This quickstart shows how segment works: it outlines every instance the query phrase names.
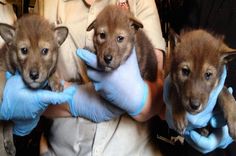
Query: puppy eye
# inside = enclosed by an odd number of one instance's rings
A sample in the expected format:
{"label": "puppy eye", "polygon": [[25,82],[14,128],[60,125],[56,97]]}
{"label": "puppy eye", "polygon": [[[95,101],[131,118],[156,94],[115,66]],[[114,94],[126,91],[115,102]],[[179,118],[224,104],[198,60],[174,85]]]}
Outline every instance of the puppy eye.
{"label": "puppy eye", "polygon": [[117,39],[118,42],[122,42],[124,39],[124,37],[122,36],[118,36]]}
{"label": "puppy eye", "polygon": [[99,33],[99,35],[101,39],[105,39],[106,38],[106,34],[104,33]]}
{"label": "puppy eye", "polygon": [[20,49],[22,54],[25,55],[28,53],[28,49],[24,47],[25,48],[22,48]]}
{"label": "puppy eye", "polygon": [[48,53],[48,48],[43,48],[41,51],[42,55],[47,55]]}
{"label": "puppy eye", "polygon": [[182,68],[181,72],[182,70],[182,75],[185,76],[189,76],[190,72],[189,68]]}
{"label": "puppy eye", "polygon": [[205,75],[205,79],[208,80],[212,77],[212,73],[208,72],[206,72]]}

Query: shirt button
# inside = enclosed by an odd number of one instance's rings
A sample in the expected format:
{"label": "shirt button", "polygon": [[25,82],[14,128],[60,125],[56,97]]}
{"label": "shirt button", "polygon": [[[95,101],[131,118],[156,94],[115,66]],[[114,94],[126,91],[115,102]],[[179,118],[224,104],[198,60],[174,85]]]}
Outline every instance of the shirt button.
{"label": "shirt button", "polygon": [[94,155],[97,156],[101,156],[101,150],[98,148],[97,147],[94,151]]}

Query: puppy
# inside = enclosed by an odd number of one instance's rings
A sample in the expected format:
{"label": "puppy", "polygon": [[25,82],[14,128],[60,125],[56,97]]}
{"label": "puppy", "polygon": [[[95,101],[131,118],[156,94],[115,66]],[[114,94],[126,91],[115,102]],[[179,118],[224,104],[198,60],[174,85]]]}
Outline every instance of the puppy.
{"label": "puppy", "polygon": [[10,71],[13,75],[16,71],[20,73],[26,85],[31,88],[35,89],[44,87],[47,81],[52,90],[57,91],[61,91],[63,88],[60,82],[55,73],[57,63],[58,55],[58,50],[60,46],[66,38],[69,30],[65,27],[54,27],[46,20],[44,18],[37,15],[26,15],[21,18],[12,26],[0,22],[0,35],[6,43],[1,49],[0,58],[1,61],[0,66],[1,73],[0,77],[1,81],[1,96],[2,94],[2,89],[5,83],[5,77],[4,75],[5,71]]}
{"label": "puppy", "polygon": [[[187,126],[188,122],[186,118],[186,113],[195,114],[202,112],[205,108],[208,102],[211,91],[215,89],[218,84],[223,71],[223,66],[236,57],[236,50],[230,48],[223,42],[223,38],[215,36],[203,30],[199,29],[198,30],[194,30],[182,32],[180,36],[176,34],[172,31],[170,39],[171,46],[170,63],[170,73],[171,81],[169,97],[172,105],[173,120],[178,132],[182,134]],[[236,103],[234,98],[228,91],[224,86],[218,97],[218,103],[223,112],[229,128],[229,132],[232,138],[236,139]]]}
{"label": "puppy", "polygon": [[142,77],[147,80],[155,81],[157,77],[157,62],[155,53],[152,45],[145,33],[139,28],[143,28],[142,23],[137,20],[131,13],[129,10],[120,7],[115,5],[109,5],[100,12],[95,20],[88,26],[87,31],[94,29],[94,33],[93,40],[95,50],[97,55],[98,65],[103,70],[108,72],[118,68],[121,64],[125,62],[130,55],[133,47],[135,47],[136,52],[139,66],[141,73]]}
{"label": "puppy", "polygon": [[[60,82],[60,79],[57,77],[56,70],[59,51],[58,51],[60,46],[65,40],[68,34],[68,29],[65,27],[56,27],[50,24],[47,20],[40,16],[29,14],[31,15],[26,15],[17,20],[13,26],[8,25],[0,22],[0,36],[4,39],[6,43],[0,50],[0,92],[2,98],[2,93],[5,82],[5,72],[8,71],[12,73],[19,72],[21,75],[23,80],[28,87],[32,89],[45,88],[43,87],[48,86],[54,91],[62,91],[63,87]],[[31,138],[31,142],[27,142],[26,144],[22,145],[22,141],[15,138],[15,146],[18,151],[18,153],[34,149],[36,151],[38,150],[36,145],[39,145],[39,136],[44,137],[43,133],[47,133],[47,128],[50,126],[45,126],[52,120],[41,118],[39,124],[32,133]]]}

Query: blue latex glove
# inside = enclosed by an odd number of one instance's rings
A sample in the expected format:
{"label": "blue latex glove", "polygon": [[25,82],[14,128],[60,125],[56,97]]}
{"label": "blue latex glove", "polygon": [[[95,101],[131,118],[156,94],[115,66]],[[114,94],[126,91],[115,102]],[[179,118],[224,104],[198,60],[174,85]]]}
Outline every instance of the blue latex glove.
{"label": "blue latex glove", "polygon": [[100,122],[109,120],[118,117],[122,114],[124,113],[124,111],[116,107],[108,102],[104,99],[95,91],[93,86],[92,83],[88,83],[83,85],[78,85],[74,84],[74,85],[77,89],[76,93],[74,94],[74,98],[69,103],[71,114],[76,117],[78,116],[86,118],[95,122]]}
{"label": "blue latex glove", "polygon": [[[217,148],[224,148],[228,146],[232,141],[232,138],[229,136],[228,131],[228,127],[224,124],[226,123],[221,114],[221,118],[220,119],[216,112],[213,112],[218,96],[220,92],[224,86],[225,79],[227,74],[226,69],[224,66],[224,70],[222,75],[221,76],[220,81],[217,87],[211,92],[207,106],[203,111],[195,115],[194,115],[187,113],[187,119],[189,123],[186,129],[184,136],[187,142],[194,147],[194,148],[203,153],[207,153],[212,151]],[[168,97],[169,95],[170,80],[170,76],[169,76],[165,79],[164,86],[164,101],[167,107],[166,114],[166,120],[170,128],[175,129],[173,122],[172,111],[171,103],[170,102]],[[195,131],[193,130],[196,128],[201,128],[206,126],[209,122],[215,130],[207,137],[201,135]]]}
{"label": "blue latex glove", "polygon": [[13,131],[14,134],[22,136],[29,134],[36,126],[39,120],[40,116],[49,104],[58,104],[67,102],[71,100],[73,95],[75,92],[75,88],[71,87],[67,89],[60,93],[53,92],[41,89],[37,90],[32,90],[27,87],[23,81],[20,75],[16,74],[8,79],[5,86],[3,94],[3,101],[0,107],[0,120],[11,120],[14,122]]}
{"label": "blue latex glove", "polygon": [[135,49],[132,50],[132,53],[128,59],[116,69],[110,72],[105,72],[101,71],[97,65],[96,55],[86,50],[82,49],[77,49],[77,55],[82,58],[89,67],[88,72],[88,77],[92,80],[96,91],[104,98],[118,107],[124,110],[129,114],[133,116],[137,115],[141,112],[145,105],[147,99],[148,91],[148,86],[141,77],[138,65],[137,60]]}
{"label": "blue latex glove", "polygon": [[187,142],[197,150],[201,152],[202,153],[207,153],[212,151],[216,149],[217,148],[222,148],[222,149],[226,148],[229,144],[233,142],[233,140],[229,135],[228,130],[228,126],[227,126],[225,121],[223,115],[219,115],[222,117],[220,119],[219,116],[213,116],[210,122],[211,126],[215,129],[211,132],[211,134],[207,136],[203,136],[201,135],[197,132],[193,130],[189,131],[185,134],[185,138]]}

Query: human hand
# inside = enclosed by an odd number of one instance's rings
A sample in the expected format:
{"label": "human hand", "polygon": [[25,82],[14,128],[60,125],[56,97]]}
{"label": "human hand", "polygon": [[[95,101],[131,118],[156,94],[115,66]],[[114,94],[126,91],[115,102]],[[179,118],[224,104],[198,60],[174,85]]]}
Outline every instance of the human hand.
{"label": "human hand", "polygon": [[141,112],[145,105],[147,99],[148,93],[148,86],[141,77],[138,65],[137,60],[135,49],[134,48],[130,57],[122,64],[116,69],[110,72],[101,71],[97,65],[97,60],[96,55],[86,50],[82,49],[77,49],[77,55],[83,60],[84,60],[88,67],[89,67],[87,72],[89,77],[92,81],[94,85],[96,91],[104,98],[108,101],[112,103],[116,106],[124,110],[129,114],[133,116],[137,115]]}
{"label": "human hand", "polygon": [[92,83],[88,83],[83,85],[79,85],[73,84],[77,91],[76,92],[73,97],[73,98],[69,103],[71,115],[76,117],[78,116],[86,118],[94,122],[100,122],[109,120],[118,117],[122,114],[124,113],[124,111],[117,107],[111,104],[100,96],[94,89]]}
{"label": "human hand", "polygon": [[208,136],[203,136],[194,130],[192,130],[185,134],[185,138],[188,143],[197,150],[202,153],[207,153],[212,151],[216,149],[217,148],[222,148],[222,149],[226,148],[229,144],[233,142],[233,140],[230,136],[228,131],[228,127],[226,124],[226,122],[222,114],[223,113],[218,113],[212,117],[210,121],[210,125],[212,126],[213,130]]}
{"label": "human hand", "polygon": [[0,107],[0,120],[11,120],[14,122],[13,131],[14,134],[22,136],[29,134],[36,126],[39,120],[40,116],[49,104],[58,104],[70,101],[75,91],[75,88],[71,87],[67,89],[60,93],[58,93],[40,89],[36,90],[29,89],[25,84],[19,74],[10,77],[7,81],[4,89],[3,96],[3,101]]}

